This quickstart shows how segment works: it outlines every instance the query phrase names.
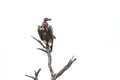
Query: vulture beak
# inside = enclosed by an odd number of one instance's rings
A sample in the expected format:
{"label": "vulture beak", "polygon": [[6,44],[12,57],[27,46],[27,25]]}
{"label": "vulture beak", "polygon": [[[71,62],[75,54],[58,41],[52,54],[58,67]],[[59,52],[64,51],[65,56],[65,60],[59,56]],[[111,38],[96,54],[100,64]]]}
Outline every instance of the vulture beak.
{"label": "vulture beak", "polygon": [[51,21],[53,19],[48,18],[48,21]]}
{"label": "vulture beak", "polygon": [[49,18],[44,18],[44,21],[51,21],[51,19]]}

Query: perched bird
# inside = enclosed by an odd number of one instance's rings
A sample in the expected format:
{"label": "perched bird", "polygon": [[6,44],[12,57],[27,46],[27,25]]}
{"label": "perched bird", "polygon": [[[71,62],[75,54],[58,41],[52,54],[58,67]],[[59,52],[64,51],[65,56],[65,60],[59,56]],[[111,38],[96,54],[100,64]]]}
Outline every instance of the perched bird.
{"label": "perched bird", "polygon": [[38,33],[40,37],[40,38],[44,43],[49,50],[50,48],[50,51],[52,51],[53,43],[54,38],[57,38],[53,35],[53,31],[52,26],[50,26],[47,22],[47,21],[51,21],[52,20],[48,18],[44,18],[43,22],[41,26],[38,26]]}

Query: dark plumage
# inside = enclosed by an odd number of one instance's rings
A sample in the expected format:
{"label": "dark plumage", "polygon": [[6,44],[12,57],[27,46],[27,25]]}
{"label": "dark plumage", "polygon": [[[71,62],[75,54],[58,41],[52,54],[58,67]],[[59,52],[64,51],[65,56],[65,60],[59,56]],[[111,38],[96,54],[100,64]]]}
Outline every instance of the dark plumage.
{"label": "dark plumage", "polygon": [[[48,25],[47,20],[44,19],[44,21],[42,25],[43,26],[38,26],[38,33],[40,37],[40,39],[47,45],[45,46],[51,50],[49,51],[52,51],[53,43],[53,39],[56,37],[53,36],[53,32],[52,27]],[[47,27],[46,25],[47,23]]]}

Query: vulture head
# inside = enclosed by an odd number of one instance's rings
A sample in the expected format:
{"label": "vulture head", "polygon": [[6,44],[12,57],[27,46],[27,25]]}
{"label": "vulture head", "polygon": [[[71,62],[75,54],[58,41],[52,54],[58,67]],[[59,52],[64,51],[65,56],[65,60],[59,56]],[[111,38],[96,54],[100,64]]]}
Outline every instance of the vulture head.
{"label": "vulture head", "polygon": [[51,21],[51,19],[49,18],[44,18],[44,21]]}

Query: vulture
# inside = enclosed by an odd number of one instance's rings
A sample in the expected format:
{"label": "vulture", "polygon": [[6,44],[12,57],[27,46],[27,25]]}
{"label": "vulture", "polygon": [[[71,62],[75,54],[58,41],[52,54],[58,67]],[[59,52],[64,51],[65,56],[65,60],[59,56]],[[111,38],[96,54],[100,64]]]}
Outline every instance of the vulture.
{"label": "vulture", "polygon": [[48,25],[47,21],[51,21],[52,20],[48,18],[44,18],[44,20],[41,26],[38,26],[38,33],[40,37],[40,38],[44,43],[46,45],[46,49],[47,48],[51,51],[52,51],[53,43],[54,38],[56,38],[53,34],[52,26]]}

